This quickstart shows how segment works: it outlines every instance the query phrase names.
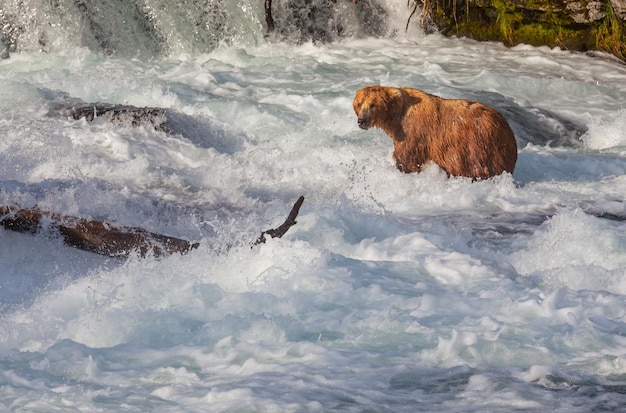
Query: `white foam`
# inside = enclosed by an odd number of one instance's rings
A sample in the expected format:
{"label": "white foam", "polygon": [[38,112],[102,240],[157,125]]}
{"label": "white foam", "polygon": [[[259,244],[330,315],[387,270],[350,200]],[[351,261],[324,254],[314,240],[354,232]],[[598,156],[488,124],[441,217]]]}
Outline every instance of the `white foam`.
{"label": "white foam", "polygon": [[571,210],[567,209],[558,213],[540,228],[524,249],[512,254],[514,264],[521,274],[530,275],[541,274],[542,281],[551,286],[565,285],[575,289],[602,289],[624,294],[626,285],[621,280],[626,262],[623,251],[626,240],[622,235],[621,226],[602,219],[587,215],[579,209]]}
{"label": "white foam", "polygon": [[580,138],[589,149],[604,150],[611,150],[611,152],[616,152],[623,156],[626,143],[626,108],[618,111],[613,119],[607,120],[595,120],[589,123],[589,129],[585,135]]}

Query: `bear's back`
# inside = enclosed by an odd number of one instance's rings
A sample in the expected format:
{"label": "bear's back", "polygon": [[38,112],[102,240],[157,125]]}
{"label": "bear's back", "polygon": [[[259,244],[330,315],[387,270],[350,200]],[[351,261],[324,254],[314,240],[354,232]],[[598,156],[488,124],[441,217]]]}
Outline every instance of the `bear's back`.
{"label": "bear's back", "polygon": [[[480,102],[461,99],[447,99],[432,95],[417,89],[402,88],[406,95],[406,114],[403,124],[407,137],[407,141],[395,145],[397,153],[393,153],[396,159],[403,159],[408,166],[407,157],[417,155],[416,147],[426,145],[429,158],[451,175],[464,176],[483,179],[500,174],[505,171],[513,173],[517,158],[517,145],[513,132],[505,118],[495,109]],[[413,169],[404,172],[415,172]]]}

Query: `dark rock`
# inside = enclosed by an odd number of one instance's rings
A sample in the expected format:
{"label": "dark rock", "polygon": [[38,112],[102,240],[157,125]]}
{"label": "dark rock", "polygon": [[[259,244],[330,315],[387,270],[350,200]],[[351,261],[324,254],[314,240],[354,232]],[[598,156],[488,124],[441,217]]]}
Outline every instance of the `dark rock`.
{"label": "dark rock", "polygon": [[158,131],[170,132],[170,128],[167,125],[167,109],[162,108],[138,107],[123,105],[103,103],[86,103],[76,99],[72,99],[59,103],[53,104],[48,114],[50,116],[61,116],[77,120],[84,119],[90,122],[97,118],[118,125],[128,127],[136,127],[140,126],[151,125]]}
{"label": "dark rock", "polygon": [[50,105],[48,116],[78,120],[83,119],[89,122],[100,120],[124,127],[133,127],[150,126],[159,131],[174,135],[180,135],[202,148],[213,148],[222,153],[232,154],[239,150],[242,144],[240,137],[226,136],[225,132],[208,119],[199,117],[193,117],[168,108],[138,107],[127,105],[103,103],[87,103],[79,99],[67,97],[64,93],[42,90],[42,95],[56,99]]}
{"label": "dark rock", "polygon": [[10,57],[9,50],[9,46],[7,42],[6,42],[4,37],[0,32],[0,59],[7,59]]}

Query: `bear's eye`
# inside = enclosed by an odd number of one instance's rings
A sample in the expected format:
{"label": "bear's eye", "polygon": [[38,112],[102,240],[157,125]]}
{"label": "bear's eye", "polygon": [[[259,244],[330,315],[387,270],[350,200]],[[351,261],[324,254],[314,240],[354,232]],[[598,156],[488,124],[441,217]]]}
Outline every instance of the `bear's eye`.
{"label": "bear's eye", "polygon": [[369,108],[371,109],[376,107],[376,104],[374,103],[370,103]]}

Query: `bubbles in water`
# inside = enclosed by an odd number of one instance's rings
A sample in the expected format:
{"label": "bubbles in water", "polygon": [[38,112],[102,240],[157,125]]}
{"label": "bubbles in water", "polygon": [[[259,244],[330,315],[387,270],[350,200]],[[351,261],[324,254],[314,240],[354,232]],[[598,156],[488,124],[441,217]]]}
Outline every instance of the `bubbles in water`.
{"label": "bubbles in water", "polygon": [[595,119],[589,123],[589,130],[581,138],[587,148],[598,150],[619,150],[622,154],[626,152],[626,108],[616,112],[616,116],[611,120],[607,120]]}
{"label": "bubbles in water", "polygon": [[575,289],[604,289],[618,293],[626,293],[626,284],[622,280],[623,269],[626,265],[626,258],[623,254],[626,239],[623,235],[620,223],[599,218],[586,214],[580,209],[565,209],[555,215],[538,229],[528,241],[526,247],[512,254],[513,263],[521,275],[538,276],[540,283],[551,286],[565,285]]}

